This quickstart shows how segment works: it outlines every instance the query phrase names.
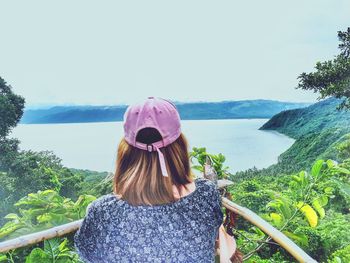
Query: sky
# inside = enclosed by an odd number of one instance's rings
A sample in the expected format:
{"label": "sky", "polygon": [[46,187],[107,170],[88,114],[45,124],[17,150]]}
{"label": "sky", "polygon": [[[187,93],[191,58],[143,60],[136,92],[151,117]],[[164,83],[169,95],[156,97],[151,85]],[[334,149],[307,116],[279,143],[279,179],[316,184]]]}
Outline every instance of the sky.
{"label": "sky", "polygon": [[225,1],[187,0],[167,1],[161,0],[135,1],[65,1],[30,0],[32,1],[4,0],[0,4],[0,74],[13,88],[14,92],[25,97],[27,108],[54,104],[101,105],[130,104],[150,96],[162,97],[175,101],[211,101],[257,99],[271,99],[284,101],[313,102],[318,97],[313,92],[296,89],[299,73],[312,71],[316,62],[331,59],[338,53],[337,30],[345,30],[350,24],[350,1],[344,0],[296,0],[292,1],[268,0]]}

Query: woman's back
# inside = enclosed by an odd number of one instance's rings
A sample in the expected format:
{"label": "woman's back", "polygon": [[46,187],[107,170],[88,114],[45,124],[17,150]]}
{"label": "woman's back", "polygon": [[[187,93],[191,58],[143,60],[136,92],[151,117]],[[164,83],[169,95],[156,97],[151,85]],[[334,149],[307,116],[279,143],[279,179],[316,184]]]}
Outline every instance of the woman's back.
{"label": "woman's back", "polygon": [[114,194],[105,195],[93,202],[89,207],[88,212],[79,231],[75,234],[75,245],[82,259],[86,262],[166,262],[214,262],[215,242],[223,217],[219,192],[215,184],[207,179],[199,178],[194,180],[196,187],[195,191],[179,199],[178,201],[162,205],[148,206],[144,205],[134,206],[121,199],[117,198]]}

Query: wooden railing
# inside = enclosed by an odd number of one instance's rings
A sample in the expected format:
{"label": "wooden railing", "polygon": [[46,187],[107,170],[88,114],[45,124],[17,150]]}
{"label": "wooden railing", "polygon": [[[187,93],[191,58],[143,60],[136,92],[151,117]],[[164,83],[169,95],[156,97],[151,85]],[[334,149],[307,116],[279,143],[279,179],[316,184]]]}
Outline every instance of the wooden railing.
{"label": "wooden railing", "polygon": [[[239,206],[225,197],[222,197],[222,204],[225,208],[242,217],[251,223],[256,226],[273,239],[273,241],[277,243],[283,248],[291,254],[294,258],[300,262],[317,262],[313,259],[285,235],[249,209]],[[78,230],[83,220],[78,220],[67,224],[54,227],[50,229],[26,235],[6,241],[0,243],[0,253],[6,252],[11,250],[36,244],[43,241],[51,238],[64,236]],[[218,180],[217,182],[219,188],[224,188],[233,183],[227,180]]]}
{"label": "wooden railing", "polygon": [[290,239],[285,235],[256,214],[250,210],[244,207],[238,205],[224,197],[222,199],[222,203],[224,207],[238,215],[239,215],[251,223],[256,226],[269,236],[277,243],[283,248],[291,254],[294,258],[300,262],[317,262],[306,253]]}

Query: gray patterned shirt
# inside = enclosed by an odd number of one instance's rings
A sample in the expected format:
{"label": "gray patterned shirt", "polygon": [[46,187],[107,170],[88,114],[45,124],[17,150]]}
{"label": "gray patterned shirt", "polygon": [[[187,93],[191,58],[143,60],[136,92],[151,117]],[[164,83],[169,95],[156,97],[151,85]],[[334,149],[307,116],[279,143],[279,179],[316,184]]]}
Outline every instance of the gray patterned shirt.
{"label": "gray patterned shirt", "polygon": [[218,234],[218,230],[223,220],[223,214],[221,208],[221,198],[217,187],[213,182],[203,178],[196,178],[195,183],[196,187],[194,191],[174,202],[160,205],[144,205],[134,206],[112,194],[105,195],[92,202],[82,223],[81,227],[76,233],[74,237],[75,246],[82,260],[88,263],[140,262],[167,263],[180,262],[187,263],[191,262],[210,263],[214,262],[215,246],[215,241]]}

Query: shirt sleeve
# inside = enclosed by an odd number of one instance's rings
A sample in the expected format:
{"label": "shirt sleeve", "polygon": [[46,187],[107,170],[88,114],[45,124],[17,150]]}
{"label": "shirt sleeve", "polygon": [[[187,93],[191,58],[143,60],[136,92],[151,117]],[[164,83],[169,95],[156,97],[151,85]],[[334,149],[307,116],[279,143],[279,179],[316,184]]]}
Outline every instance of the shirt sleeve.
{"label": "shirt sleeve", "polygon": [[99,226],[101,224],[100,220],[101,216],[97,213],[97,209],[92,202],[87,208],[87,212],[82,222],[80,229],[75,233],[74,238],[74,245],[77,251],[79,256],[83,261],[87,263],[100,262],[101,260],[99,253],[99,249],[101,242]]}
{"label": "shirt sleeve", "polygon": [[217,227],[220,227],[223,221],[223,217],[222,206],[221,196],[218,188],[217,185],[213,184],[213,195],[212,193],[213,201],[213,208],[214,212],[215,220]]}

